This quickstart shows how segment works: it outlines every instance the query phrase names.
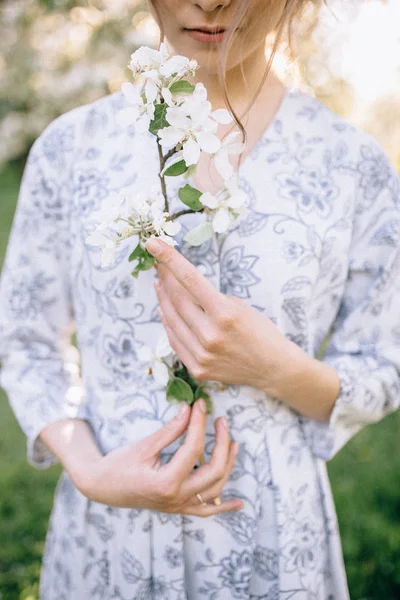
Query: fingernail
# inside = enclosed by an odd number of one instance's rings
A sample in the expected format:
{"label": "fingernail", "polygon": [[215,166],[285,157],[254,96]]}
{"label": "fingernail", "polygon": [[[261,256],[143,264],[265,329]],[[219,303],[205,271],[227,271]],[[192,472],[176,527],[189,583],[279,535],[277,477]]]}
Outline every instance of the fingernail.
{"label": "fingernail", "polygon": [[223,425],[225,429],[228,429],[228,422],[226,417],[222,417],[221,420]]}
{"label": "fingernail", "polygon": [[244,505],[242,501],[237,507],[237,510],[240,510],[244,508]]}
{"label": "fingernail", "polygon": [[154,238],[148,238],[150,239],[146,242],[145,247],[151,254],[155,256],[159,254],[161,252],[162,248],[160,243]]}
{"label": "fingernail", "polygon": [[184,401],[181,405],[178,413],[177,416],[179,419],[183,418],[187,413],[189,409],[189,405],[185,402]]}
{"label": "fingernail", "polygon": [[199,405],[199,406],[203,413],[205,413],[207,412],[207,408],[205,400],[202,398],[197,401],[197,402]]}

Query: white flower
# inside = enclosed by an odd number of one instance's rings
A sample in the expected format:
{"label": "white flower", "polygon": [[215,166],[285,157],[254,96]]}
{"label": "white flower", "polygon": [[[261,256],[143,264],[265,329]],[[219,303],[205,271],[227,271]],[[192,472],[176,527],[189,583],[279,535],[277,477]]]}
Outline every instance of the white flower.
{"label": "white flower", "polygon": [[220,148],[214,156],[214,163],[217,170],[221,177],[225,180],[229,180],[234,174],[234,168],[229,159],[229,155],[237,155],[242,153],[245,147],[243,143],[234,142],[239,134],[239,132],[232,132],[223,140]]}
{"label": "white flower", "polygon": [[160,50],[156,50],[146,46],[142,46],[131,55],[131,61],[129,67],[135,77],[140,74],[144,75],[150,78],[158,77],[158,72],[161,66],[169,57],[169,53],[166,44],[162,43],[160,46]]}
{"label": "white flower", "polygon": [[163,386],[167,385],[169,378],[169,373],[168,368],[163,359],[165,359],[170,356],[174,352],[170,345],[168,337],[165,331],[159,336],[154,354],[150,346],[143,346],[138,350],[137,354],[139,361],[150,363],[148,367],[156,382]]}
{"label": "white flower", "polygon": [[161,92],[165,102],[169,107],[174,106],[176,103],[171,92],[168,87],[163,87]]}
{"label": "white flower", "polygon": [[162,64],[160,66],[159,71],[162,76],[168,78],[174,76],[174,77],[183,78],[187,76],[193,76],[198,66],[197,61],[193,60],[189,60],[186,56],[175,55],[168,59]]}
{"label": "white flower", "polygon": [[101,247],[102,251],[101,258],[101,267],[108,267],[113,265],[115,261],[116,251],[117,247],[116,245],[116,241],[114,240],[103,231],[97,228],[93,233],[86,238],[86,244],[97,247]]}
{"label": "white flower", "polygon": [[184,97],[179,105],[174,105],[172,96],[167,93],[166,100],[169,107],[166,112],[166,116],[169,126],[158,131],[162,147],[172,147],[182,143],[183,158],[188,167],[198,163],[201,151],[211,154],[217,153],[221,146],[221,141],[215,134],[219,123],[230,123],[232,118],[227,110],[221,109],[212,112],[211,104],[207,99],[207,92],[203,84],[197,83],[192,95]]}
{"label": "white flower", "polygon": [[101,231],[110,228],[114,225],[116,219],[120,216],[121,210],[121,206],[123,202],[123,197],[120,195],[113,197],[109,198],[108,201],[101,210],[98,217],[98,229]]}
{"label": "white flower", "polygon": [[173,246],[177,245],[177,242],[171,237],[175,235],[181,230],[181,224],[176,221],[166,220],[170,217],[168,212],[164,212],[156,216],[153,220],[153,226],[157,236],[167,243],[168,245]]}
{"label": "white flower", "polygon": [[158,93],[158,89],[156,85],[153,81],[149,80],[145,84],[143,92],[140,86],[129,83],[124,83],[121,89],[130,106],[118,113],[118,122],[123,126],[128,126],[132,124],[136,124],[138,132],[144,132],[148,130],[150,123],[154,117],[155,108],[154,103],[157,99]]}
{"label": "white flower", "polygon": [[208,208],[213,213],[212,224],[213,228],[216,233],[223,233],[229,228],[230,224],[240,216],[244,216],[246,212],[246,206],[247,196],[238,186],[236,180],[233,179],[225,183],[225,187],[215,196],[207,192],[201,195],[200,200],[204,206]]}
{"label": "white flower", "polygon": [[163,210],[164,206],[164,198],[158,190],[151,190],[147,193],[143,192],[137,193],[126,199],[125,211],[127,215],[131,216],[133,214],[145,219],[158,216]]}
{"label": "white flower", "polygon": [[212,105],[207,99],[207,91],[204,85],[200,82],[196,84],[195,89],[191,95],[184,98],[185,109],[186,109],[188,116],[192,117],[196,116],[200,118],[206,119],[210,117],[217,123],[224,124],[228,124],[232,122],[233,118],[227,109],[218,109],[212,112]]}

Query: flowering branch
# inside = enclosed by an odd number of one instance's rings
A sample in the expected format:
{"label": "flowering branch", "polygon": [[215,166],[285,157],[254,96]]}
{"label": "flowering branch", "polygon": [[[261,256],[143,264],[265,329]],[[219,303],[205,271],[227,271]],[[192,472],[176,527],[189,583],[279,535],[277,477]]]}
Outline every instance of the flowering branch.
{"label": "flowering branch", "polygon": [[[182,56],[170,56],[164,43],[158,51],[144,46],[132,54],[130,68],[133,74],[134,83],[124,83],[122,89],[127,105],[118,115],[119,123],[124,126],[134,125],[138,134],[148,131],[156,137],[160,168],[159,175],[160,185],[145,193],[121,194],[106,206],[99,218],[99,224],[85,243],[102,248],[101,267],[111,266],[114,262],[118,246],[129,238],[136,237],[138,243],[129,255],[129,262],[136,261],[132,276],[138,277],[139,273],[154,267],[155,259],[145,248],[146,241],[154,235],[172,246],[178,244],[174,238],[181,228],[178,218],[186,214],[205,213],[206,219],[186,234],[183,239],[190,245],[197,246],[209,240],[215,233],[224,235],[232,223],[246,213],[246,196],[240,188],[229,156],[242,153],[244,146],[236,141],[239,132],[230,133],[222,143],[216,134],[219,124],[229,124],[233,119],[227,110],[221,109],[213,111],[203,84],[189,82],[198,67],[197,62]],[[205,399],[211,412],[211,401],[207,389],[210,385],[195,379],[169,345],[168,339],[165,333],[158,342],[155,352],[146,346],[139,353],[139,359],[147,363],[147,371],[159,383],[166,386],[167,399],[192,403],[200,397]],[[220,190],[214,195],[202,192],[189,184],[183,185],[178,191],[179,200],[187,207],[171,214],[165,177],[173,177],[194,172],[202,152],[210,154],[223,183]]]}

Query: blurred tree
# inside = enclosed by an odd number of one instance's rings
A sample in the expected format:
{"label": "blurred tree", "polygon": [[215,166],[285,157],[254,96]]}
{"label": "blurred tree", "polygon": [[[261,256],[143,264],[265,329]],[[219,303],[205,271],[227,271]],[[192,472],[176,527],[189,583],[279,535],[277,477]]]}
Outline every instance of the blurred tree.
{"label": "blurred tree", "polygon": [[[0,165],[10,159],[25,155],[30,144],[55,117],[79,105],[90,102],[103,95],[117,90],[130,73],[126,67],[130,54],[141,44],[158,44],[158,30],[147,10],[145,0],[4,0],[0,4],[0,76],[2,83],[0,90]],[[357,95],[348,78],[332,69],[332,57],[339,56],[346,28],[341,38],[337,33],[358,16],[361,6],[378,4],[379,0],[345,2],[341,0],[326,0],[329,9],[318,10],[319,0],[310,0],[308,9],[295,26],[292,39],[298,70],[297,77],[283,48],[276,62],[286,80],[316,96],[336,112],[349,117],[374,133],[394,159],[394,142],[389,140],[389,131],[375,119],[369,119],[370,106],[357,111]],[[373,33],[384,37],[385,32],[382,25]],[[395,103],[386,102],[386,107],[396,110]],[[393,141],[393,118],[390,137]],[[386,0],[388,6],[393,4],[394,0]],[[379,110],[380,97],[374,110]]]}

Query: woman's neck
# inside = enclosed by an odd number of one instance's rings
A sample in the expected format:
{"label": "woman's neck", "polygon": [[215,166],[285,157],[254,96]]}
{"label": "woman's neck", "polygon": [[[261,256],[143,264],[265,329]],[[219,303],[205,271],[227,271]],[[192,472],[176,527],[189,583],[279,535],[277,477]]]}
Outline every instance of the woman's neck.
{"label": "woman's neck", "polygon": [[[246,110],[249,106],[259,90],[260,84],[267,69],[268,64],[265,52],[264,45],[255,51],[240,64],[227,72],[226,77],[226,89],[229,100],[235,112],[243,115]],[[199,68],[197,80],[202,82],[205,86],[208,92],[208,98],[214,108],[221,108],[226,107],[224,91],[217,73],[207,73],[206,69]],[[282,85],[275,74],[271,71],[268,76],[262,87],[261,94],[268,94],[268,90]]]}

